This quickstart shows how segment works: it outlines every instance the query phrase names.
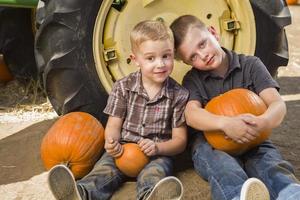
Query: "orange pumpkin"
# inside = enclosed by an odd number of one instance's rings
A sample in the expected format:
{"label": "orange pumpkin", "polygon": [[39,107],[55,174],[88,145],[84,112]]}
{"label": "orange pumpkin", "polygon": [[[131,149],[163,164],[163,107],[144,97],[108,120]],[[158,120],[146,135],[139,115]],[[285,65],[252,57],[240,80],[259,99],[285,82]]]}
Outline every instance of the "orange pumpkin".
{"label": "orange pumpkin", "polygon": [[13,79],[13,77],[4,61],[3,55],[1,53],[0,55],[0,82],[7,82]]}
{"label": "orange pumpkin", "polygon": [[65,115],[55,122],[44,137],[41,146],[41,157],[47,170],[58,164],[65,164],[73,173],[75,178],[78,179],[86,175],[92,168],[97,160],[99,159],[104,148],[104,129],[100,122],[90,114],[82,112],[73,112]]}
{"label": "orange pumpkin", "polygon": [[149,161],[149,158],[143,153],[138,145],[134,143],[127,143],[123,145],[123,151],[122,155],[116,158],[115,161],[117,167],[126,175],[130,177],[137,177],[140,172]]}
{"label": "orange pumpkin", "polygon": [[298,3],[298,0],[286,0],[287,4],[290,5],[294,5]]}
{"label": "orange pumpkin", "polygon": [[[261,98],[253,92],[249,90],[239,88],[241,89],[234,89],[212,99],[205,107],[206,110],[212,113],[217,115],[230,116],[236,116],[240,114],[246,113],[250,113],[254,115],[260,115],[266,111],[267,107]],[[264,141],[268,138],[271,133],[271,130],[266,130],[260,133],[260,135],[255,140],[245,144],[241,144],[237,143],[230,139],[225,139],[225,134],[221,131],[208,131],[204,132],[204,134],[209,144],[210,144],[216,149],[224,151],[231,154],[240,154],[256,146]]]}

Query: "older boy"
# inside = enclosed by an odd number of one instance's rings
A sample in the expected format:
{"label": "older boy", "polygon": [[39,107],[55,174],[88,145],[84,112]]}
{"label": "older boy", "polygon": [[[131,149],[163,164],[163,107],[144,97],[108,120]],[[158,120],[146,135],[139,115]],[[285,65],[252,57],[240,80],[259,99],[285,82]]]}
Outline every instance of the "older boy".
{"label": "older boy", "polygon": [[133,142],[138,143],[141,149],[146,155],[150,157],[150,161],[140,173],[137,178],[137,199],[180,199],[183,192],[182,184],[177,178],[170,176],[172,173],[173,163],[172,156],[181,152],[185,149],[187,140],[187,134],[184,115],[184,110],[188,97],[188,91],[181,86],[169,76],[173,70],[174,47],[174,41],[172,32],[166,25],[161,22],[155,21],[143,21],[135,26],[130,36],[131,41],[132,53],[131,58],[141,70],[132,73],[115,83],[104,111],[109,116],[105,131],[105,146],[106,152],[102,157],[95,165],[92,171],[86,176],[75,184],[74,179],[70,171],[65,167],[61,165],[53,168],[49,174],[49,184],[54,196],[58,199],[102,199],[109,199],[116,190],[125,182],[126,178],[124,174],[117,168],[114,162],[114,158],[122,154],[123,148],[121,143],[126,142]]}
{"label": "older boy", "polygon": [[[208,144],[201,131],[222,130],[227,137],[239,143],[246,143],[256,138],[261,130],[274,128],[280,125],[286,113],[286,106],[278,92],[279,86],[272,78],[261,61],[257,57],[240,55],[221,47],[219,43],[219,37],[213,27],[207,28],[196,16],[187,15],[177,18],[171,25],[175,40],[175,47],[178,57],[193,67],[184,77],[183,86],[190,90],[190,95],[185,112],[187,124],[196,130],[195,139],[192,145],[192,154],[195,170],[211,184],[212,198],[218,200],[227,199],[259,199],[264,200],[269,199],[269,194],[272,199],[300,199],[300,185],[294,174],[291,164],[283,160],[279,152],[271,142],[267,141],[239,156],[233,156],[221,151],[215,150]],[[234,88],[246,88],[253,91],[261,97],[268,107],[267,111],[259,116],[246,114],[235,117],[216,116],[202,108],[214,97]]]}

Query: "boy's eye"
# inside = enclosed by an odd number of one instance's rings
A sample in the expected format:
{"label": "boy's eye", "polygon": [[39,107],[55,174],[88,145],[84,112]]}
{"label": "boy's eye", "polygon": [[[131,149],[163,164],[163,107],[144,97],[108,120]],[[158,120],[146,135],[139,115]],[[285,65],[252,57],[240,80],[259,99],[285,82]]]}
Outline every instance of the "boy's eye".
{"label": "boy's eye", "polygon": [[150,61],[154,61],[154,57],[147,57],[146,59]]}
{"label": "boy's eye", "polygon": [[170,58],[171,56],[171,54],[167,54],[163,55],[163,58]]}
{"label": "boy's eye", "polygon": [[193,55],[192,55],[190,59],[192,62],[196,60],[197,59],[197,55],[195,54]]}
{"label": "boy's eye", "polygon": [[199,43],[199,48],[202,49],[205,47],[206,43],[206,41],[203,41]]}

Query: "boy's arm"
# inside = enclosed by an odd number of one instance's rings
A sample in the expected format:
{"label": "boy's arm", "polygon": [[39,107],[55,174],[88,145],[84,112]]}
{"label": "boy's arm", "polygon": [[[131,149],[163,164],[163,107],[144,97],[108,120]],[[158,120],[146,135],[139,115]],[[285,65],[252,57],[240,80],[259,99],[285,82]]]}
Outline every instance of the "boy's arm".
{"label": "boy's arm", "polygon": [[259,116],[259,120],[255,120],[258,125],[260,130],[265,129],[271,129],[276,127],[280,125],[283,120],[286,113],[286,105],[285,103],[278,92],[275,88],[269,88],[262,90],[259,94],[260,98],[261,97],[268,107],[265,113]]}
{"label": "boy's arm", "polygon": [[123,149],[121,143],[120,145],[119,141],[121,137],[121,130],[123,122],[123,119],[118,117],[109,116],[108,121],[106,125],[105,132],[105,148],[108,154],[109,153],[111,156],[116,157],[117,157],[122,154]]}
{"label": "boy's arm", "polygon": [[187,128],[185,124],[175,128],[172,128],[172,139],[164,142],[156,143],[157,151],[157,155],[161,155],[172,156],[180,153],[184,151],[186,147],[187,141]]}
{"label": "boy's arm", "polygon": [[185,113],[186,120],[188,125],[198,130],[207,131],[220,130],[221,128],[221,117],[213,114],[209,112],[202,108],[202,106],[200,102],[196,100],[190,100],[187,104],[186,106]]}
{"label": "boy's arm", "polygon": [[138,143],[138,144],[143,152],[148,156],[163,155],[168,156],[172,156],[180,153],[183,152],[186,146],[187,142],[187,129],[185,124],[176,128],[172,128],[172,137],[170,140],[163,142],[156,142],[150,139],[141,139]]}
{"label": "boy's arm", "polygon": [[123,119],[118,117],[109,116],[106,126],[105,131],[105,139],[113,139],[115,141],[119,141],[121,137],[121,130],[123,122]]}
{"label": "boy's arm", "polygon": [[195,129],[203,131],[212,131],[219,130],[223,131],[226,135],[235,141],[239,143],[246,143],[254,139],[258,136],[258,132],[256,131],[240,117],[229,117],[217,115],[211,113],[202,108],[202,106],[200,102],[196,100],[192,100],[187,103],[185,113],[187,124]]}
{"label": "boy's arm", "polygon": [[251,71],[249,71],[251,83],[253,86],[254,92],[260,96],[268,107],[266,112],[259,116],[255,116],[251,114],[242,114],[247,117],[254,122],[252,128],[259,132],[265,129],[271,129],[279,126],[283,119],[286,113],[286,107],[285,103],[280,96],[278,92],[279,87],[278,83],[274,80],[268,71],[266,67],[258,57],[252,57],[252,61],[248,68]]}

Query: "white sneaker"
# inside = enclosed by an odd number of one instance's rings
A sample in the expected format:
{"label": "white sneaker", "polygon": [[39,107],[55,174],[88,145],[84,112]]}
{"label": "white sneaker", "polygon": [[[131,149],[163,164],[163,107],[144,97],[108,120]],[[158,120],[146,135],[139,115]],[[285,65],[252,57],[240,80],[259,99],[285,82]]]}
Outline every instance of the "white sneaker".
{"label": "white sneaker", "polygon": [[81,198],[78,190],[76,184],[74,177],[72,173],[69,169],[69,168],[64,165],[57,165],[50,169],[48,176],[48,184],[51,191],[57,200],[81,200]]}
{"label": "white sneaker", "polygon": [[148,200],[179,200],[182,198],[183,192],[183,187],[181,181],[177,178],[172,176],[168,176],[160,180],[154,187],[147,198],[145,199]]}
{"label": "white sneaker", "polygon": [[241,200],[269,200],[270,198],[269,193],[267,188],[263,182],[256,178],[249,178],[243,185],[241,190],[240,199]]}

